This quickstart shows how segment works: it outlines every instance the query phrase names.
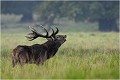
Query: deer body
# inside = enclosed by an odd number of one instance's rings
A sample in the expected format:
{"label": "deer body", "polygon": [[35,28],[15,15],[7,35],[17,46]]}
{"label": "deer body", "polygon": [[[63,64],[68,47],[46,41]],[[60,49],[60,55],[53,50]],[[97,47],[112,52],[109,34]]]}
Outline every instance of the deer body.
{"label": "deer body", "polygon": [[[18,62],[21,66],[26,63],[40,65],[38,64],[42,64],[48,59],[49,59],[54,56],[57,52],[59,48],[66,40],[65,37],[66,39],[66,35],[56,35],[55,37],[54,35],[54,40],[51,38],[47,38],[48,41],[42,44],[35,44],[30,46],[22,45],[18,45],[14,50],[13,48],[12,60],[13,68]],[[28,38],[31,39],[29,40],[33,39],[34,36]]]}

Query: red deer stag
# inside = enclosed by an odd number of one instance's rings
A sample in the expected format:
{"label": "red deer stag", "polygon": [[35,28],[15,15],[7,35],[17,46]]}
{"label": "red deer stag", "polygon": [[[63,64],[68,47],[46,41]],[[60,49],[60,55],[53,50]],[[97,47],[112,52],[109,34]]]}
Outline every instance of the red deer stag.
{"label": "red deer stag", "polygon": [[13,48],[12,58],[12,62],[13,68],[18,62],[21,66],[24,65],[26,63],[40,65],[38,64],[43,64],[46,60],[54,56],[58,50],[61,45],[66,41],[66,35],[56,35],[59,31],[57,27],[56,26],[56,30],[55,32],[52,28],[52,33],[50,36],[47,30],[41,26],[45,31],[46,33],[46,35],[42,35],[42,34],[37,32],[34,28],[29,26],[30,30],[31,28],[32,33],[27,34],[30,36],[26,36],[29,41],[31,41],[39,37],[46,38],[48,41],[42,44],[35,44],[30,46],[22,45],[18,45],[14,50]]}

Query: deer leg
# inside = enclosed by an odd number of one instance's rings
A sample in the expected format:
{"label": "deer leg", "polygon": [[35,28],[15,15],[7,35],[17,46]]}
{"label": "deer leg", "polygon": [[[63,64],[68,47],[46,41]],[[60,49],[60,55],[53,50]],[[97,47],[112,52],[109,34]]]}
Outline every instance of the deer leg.
{"label": "deer leg", "polygon": [[23,66],[22,61],[21,57],[20,59],[19,57],[19,63],[22,67]]}
{"label": "deer leg", "polygon": [[44,65],[44,61],[43,61],[39,64]]}
{"label": "deer leg", "polygon": [[47,54],[46,51],[44,56],[42,56],[40,64],[43,65],[44,65],[44,63],[47,59]]}
{"label": "deer leg", "polygon": [[19,63],[21,66],[22,67],[25,63],[26,62],[26,58],[25,57],[21,55],[20,57],[19,55]]}
{"label": "deer leg", "polygon": [[44,57],[42,58],[41,59],[39,64],[44,65],[44,63],[46,59]]}
{"label": "deer leg", "polygon": [[39,62],[35,65],[43,65],[45,63],[43,62]]}
{"label": "deer leg", "polygon": [[14,57],[12,55],[12,64],[14,68],[17,63],[19,61]]}
{"label": "deer leg", "polygon": [[42,66],[44,62],[43,61],[41,57],[39,57],[36,61],[36,65],[40,66],[38,65],[42,64]]}
{"label": "deer leg", "polygon": [[36,62],[36,66],[37,64],[39,67],[40,61],[39,57]]}
{"label": "deer leg", "polygon": [[13,57],[12,58],[12,64],[14,68],[15,66],[15,61]]}

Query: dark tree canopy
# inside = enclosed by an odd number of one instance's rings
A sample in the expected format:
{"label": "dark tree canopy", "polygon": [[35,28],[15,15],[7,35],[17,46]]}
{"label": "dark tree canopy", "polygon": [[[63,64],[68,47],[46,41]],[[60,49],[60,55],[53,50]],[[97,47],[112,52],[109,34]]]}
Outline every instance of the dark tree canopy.
{"label": "dark tree canopy", "polygon": [[21,22],[27,22],[28,20],[28,22],[33,20],[32,13],[33,15],[34,7],[37,3],[38,2],[32,1],[1,1],[1,13],[4,14],[21,14],[24,16],[21,18]]}
{"label": "dark tree canopy", "polygon": [[54,14],[58,17],[68,17],[72,19],[75,19],[76,21],[83,20],[89,18],[94,19],[96,20],[104,17],[105,18],[118,18],[119,14],[119,2],[117,1],[45,1],[43,2],[39,5],[37,7],[37,12],[41,14],[41,18],[43,17],[45,18],[49,16],[50,14]]}
{"label": "dark tree canopy", "polygon": [[102,31],[114,31],[118,30],[117,24],[116,21],[118,20],[119,16],[119,1],[1,1],[1,13],[7,14],[6,13],[12,14],[10,13],[17,14],[22,14],[23,16],[21,20],[21,22],[31,21],[34,19],[32,18],[33,12],[39,13],[38,14],[41,20],[45,22],[44,25],[47,23],[49,28],[53,23],[56,17],[57,18],[61,18],[65,17],[75,21],[76,22],[87,20],[88,21],[97,21],[99,25],[99,30]]}
{"label": "dark tree canopy", "polygon": [[[54,17],[55,18],[60,17],[58,18],[66,17],[75,21],[75,22],[87,20],[92,21],[98,21],[100,30],[102,31],[103,30],[108,31],[117,30],[116,20],[119,18],[119,1],[51,1],[53,2],[49,1],[45,1],[43,2],[39,5],[38,5],[36,10],[40,15],[40,19],[44,19],[46,20],[47,18],[47,21],[52,14]],[[105,29],[101,29],[101,27],[103,28]]]}
{"label": "dark tree canopy", "polygon": [[33,5],[32,7],[33,3],[30,1],[31,2],[25,1],[2,1],[1,4],[1,12],[5,14],[8,13],[20,14],[29,13],[31,10],[32,12],[32,9]]}

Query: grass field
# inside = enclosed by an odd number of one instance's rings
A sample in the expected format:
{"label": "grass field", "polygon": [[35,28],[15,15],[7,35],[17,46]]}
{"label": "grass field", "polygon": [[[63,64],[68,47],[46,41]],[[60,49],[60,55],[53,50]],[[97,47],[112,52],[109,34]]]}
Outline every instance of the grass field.
{"label": "grass field", "polygon": [[2,39],[1,44],[2,42],[1,49],[1,78],[4,79],[42,79],[55,78],[66,79],[70,78],[90,79],[118,79],[119,77],[119,36],[118,38],[119,33],[111,32],[107,33],[93,32],[95,33],[90,32],[86,33],[82,32],[70,32],[66,33],[60,33],[63,34],[67,34],[67,40],[60,48],[56,55],[52,58],[46,61],[44,65],[42,66],[37,66],[33,64],[27,64],[23,66],[25,67],[21,67],[18,65],[14,68],[12,68],[11,57],[13,47],[14,49],[17,45],[21,44],[22,45],[31,45],[36,43],[40,43],[40,44],[46,41],[45,39],[39,38],[31,42],[27,41],[25,37],[24,36],[26,35],[21,33],[17,34],[6,34],[4,33],[1,35]]}

